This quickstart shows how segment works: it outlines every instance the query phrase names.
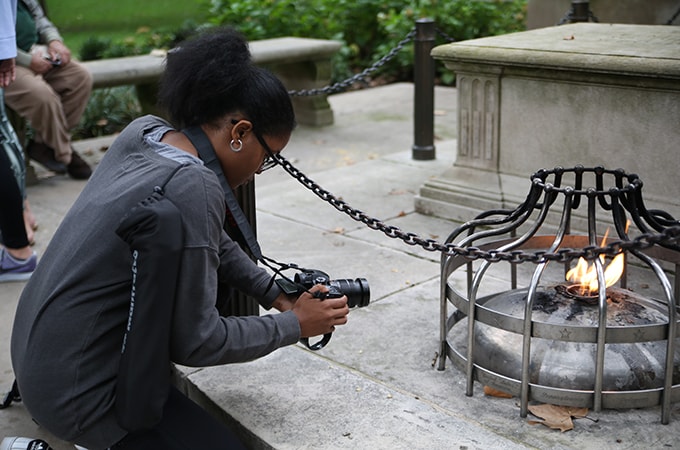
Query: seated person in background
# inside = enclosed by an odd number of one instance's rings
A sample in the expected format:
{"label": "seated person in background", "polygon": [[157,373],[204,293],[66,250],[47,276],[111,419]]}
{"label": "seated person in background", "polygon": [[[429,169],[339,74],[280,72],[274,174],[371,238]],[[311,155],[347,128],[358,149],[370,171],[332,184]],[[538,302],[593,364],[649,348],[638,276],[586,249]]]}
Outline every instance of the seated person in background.
{"label": "seated person in background", "polygon": [[[14,175],[9,157],[0,146],[0,239],[3,244],[0,248],[0,282],[7,281],[24,280],[29,278],[35,269],[37,262],[37,257],[34,251],[30,248],[27,233],[28,229],[24,223],[25,218],[32,218],[30,211],[26,212],[23,207],[24,202],[21,190]],[[7,27],[14,22],[14,3],[2,1],[0,5],[0,47],[0,102],[2,98],[2,90],[12,83],[15,73],[15,62],[16,50],[14,44],[14,34],[12,29]],[[0,113],[4,112],[0,106]]]}
{"label": "seated person in background", "polygon": [[77,125],[86,107],[92,88],[92,79],[87,69],[72,59],[70,50],[65,46],[57,29],[48,19],[37,0],[19,0],[17,6],[16,35],[17,52],[16,63],[16,80],[5,91],[5,101],[7,105],[30,123],[35,132],[34,139],[27,144],[26,150],[29,157],[54,172],[62,174],[67,173],[75,179],[87,179],[91,174],[91,167],[72,149],[70,130]]}

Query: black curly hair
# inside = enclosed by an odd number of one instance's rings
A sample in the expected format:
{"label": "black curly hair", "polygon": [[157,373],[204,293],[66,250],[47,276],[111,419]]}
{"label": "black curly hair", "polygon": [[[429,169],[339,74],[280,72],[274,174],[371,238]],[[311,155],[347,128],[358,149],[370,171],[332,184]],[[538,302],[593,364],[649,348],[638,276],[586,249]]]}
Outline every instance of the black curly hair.
{"label": "black curly hair", "polygon": [[168,114],[171,122],[179,128],[211,123],[229,113],[238,111],[253,123],[254,131],[260,135],[277,136],[290,133],[297,126],[290,96],[280,80],[269,71],[254,64],[245,37],[236,30],[227,27],[211,28],[168,52],[165,71],[161,79],[158,98],[159,104]]}

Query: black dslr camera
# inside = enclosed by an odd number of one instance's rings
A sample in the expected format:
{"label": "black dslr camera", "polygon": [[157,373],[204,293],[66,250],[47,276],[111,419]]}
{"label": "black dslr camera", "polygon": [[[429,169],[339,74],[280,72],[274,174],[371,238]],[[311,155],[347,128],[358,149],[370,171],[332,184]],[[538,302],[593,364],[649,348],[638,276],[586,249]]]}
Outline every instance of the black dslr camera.
{"label": "black dslr camera", "polygon": [[[290,295],[294,294],[298,296],[318,284],[327,286],[328,292],[324,293],[318,292],[314,295],[321,299],[330,298],[338,298],[346,295],[348,300],[347,304],[350,308],[367,306],[370,301],[370,290],[368,282],[365,278],[331,280],[328,274],[319,270],[311,269],[299,269],[300,271],[294,275],[294,282],[285,278],[280,278],[275,281],[286,294]],[[318,350],[324,347],[329,341],[331,337],[331,333],[327,333],[317,344],[310,345],[307,338],[300,339],[306,346],[312,350]]]}
{"label": "black dslr camera", "polygon": [[300,294],[317,284],[328,286],[328,292],[321,295],[325,298],[338,298],[346,295],[348,299],[347,303],[350,308],[357,307],[364,307],[368,305],[370,301],[370,289],[367,280],[364,278],[331,280],[328,274],[318,270],[310,269],[304,269],[295,275],[295,283],[305,287],[297,293]]}

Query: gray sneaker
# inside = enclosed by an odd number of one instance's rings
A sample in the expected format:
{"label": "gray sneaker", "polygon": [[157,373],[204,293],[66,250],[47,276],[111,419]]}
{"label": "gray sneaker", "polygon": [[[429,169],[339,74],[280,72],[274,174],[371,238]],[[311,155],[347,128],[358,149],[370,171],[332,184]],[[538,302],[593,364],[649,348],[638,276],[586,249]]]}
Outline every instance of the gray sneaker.
{"label": "gray sneaker", "polygon": [[[37,256],[35,252],[28,259],[22,260],[12,257],[4,248],[0,248],[0,282],[13,281],[19,281],[26,280],[30,278],[37,265]],[[0,450],[5,450],[1,446]]]}
{"label": "gray sneaker", "polygon": [[48,443],[43,440],[23,437],[5,437],[0,444],[0,450],[52,450]]}

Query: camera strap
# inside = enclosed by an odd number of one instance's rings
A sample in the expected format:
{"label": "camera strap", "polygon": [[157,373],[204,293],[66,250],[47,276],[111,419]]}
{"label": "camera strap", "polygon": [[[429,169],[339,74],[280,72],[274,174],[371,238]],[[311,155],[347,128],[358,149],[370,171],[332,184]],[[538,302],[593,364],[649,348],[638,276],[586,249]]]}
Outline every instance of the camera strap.
{"label": "camera strap", "polygon": [[[211,143],[200,126],[193,126],[182,130],[197,150],[200,158],[206,166],[216,174],[224,192],[227,209],[227,219],[225,227],[229,227],[228,232],[232,232],[238,242],[247,247],[253,256],[280,275],[280,271],[273,268],[268,262],[273,262],[279,265],[283,265],[263,256],[255,235],[232,190],[218,160],[213,147]],[[322,339],[314,344],[310,344],[307,338],[300,339],[310,350],[318,350],[324,347],[330,340],[332,333],[324,334]],[[272,277],[272,284],[275,278]]]}
{"label": "camera strap", "polygon": [[225,225],[229,227],[228,231],[232,232],[237,241],[248,248],[253,256],[258,260],[262,260],[262,253],[254,233],[234,194],[222,169],[213,147],[211,143],[200,126],[193,126],[182,130],[197,150],[200,158],[206,166],[216,174],[225,194],[225,200],[227,208],[227,220]]}

